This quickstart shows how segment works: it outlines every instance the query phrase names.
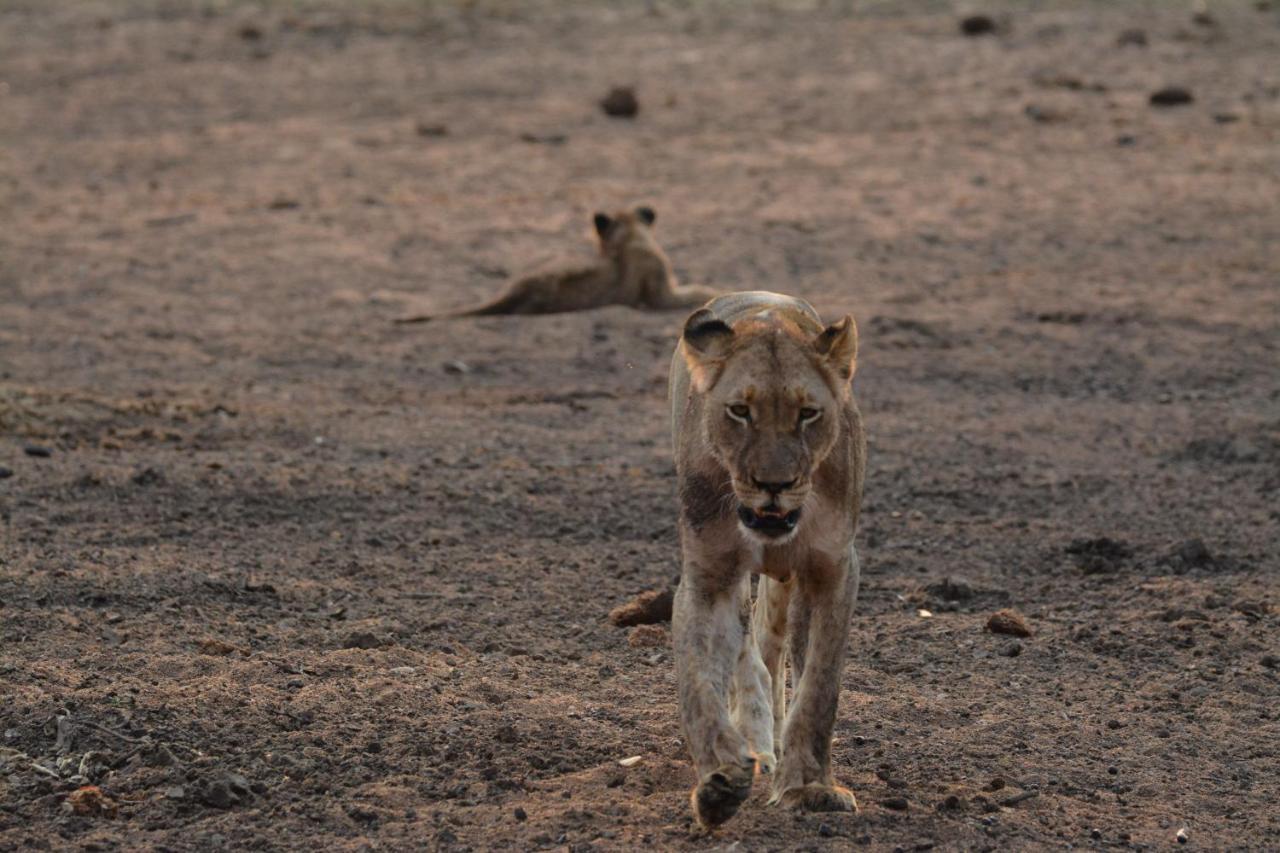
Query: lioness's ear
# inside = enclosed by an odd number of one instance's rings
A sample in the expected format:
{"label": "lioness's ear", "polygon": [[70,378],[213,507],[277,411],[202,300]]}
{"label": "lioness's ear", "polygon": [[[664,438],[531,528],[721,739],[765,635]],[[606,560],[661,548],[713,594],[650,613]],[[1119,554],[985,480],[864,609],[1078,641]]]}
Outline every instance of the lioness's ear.
{"label": "lioness's ear", "polygon": [[818,352],[824,356],[831,369],[841,378],[848,382],[855,372],[858,338],[856,325],[851,315],[846,315],[844,318],[826,327],[817,337],[814,344]]}
{"label": "lioness's ear", "polygon": [[652,226],[656,219],[656,214],[653,209],[647,206],[643,206],[635,208],[635,215],[647,225]]}
{"label": "lioness's ear", "polygon": [[713,383],[720,364],[734,333],[729,325],[714,316],[710,310],[704,308],[693,312],[686,321],[682,335],[682,349],[694,389],[701,393],[707,392]]}
{"label": "lioness's ear", "polygon": [[594,224],[597,232],[600,237],[604,237],[609,229],[612,225],[614,220],[609,216],[598,211],[594,216]]}
{"label": "lioness's ear", "polygon": [[713,359],[722,353],[733,334],[731,327],[721,320],[715,317],[709,309],[702,308],[690,315],[685,324],[682,337],[687,347],[700,357]]}

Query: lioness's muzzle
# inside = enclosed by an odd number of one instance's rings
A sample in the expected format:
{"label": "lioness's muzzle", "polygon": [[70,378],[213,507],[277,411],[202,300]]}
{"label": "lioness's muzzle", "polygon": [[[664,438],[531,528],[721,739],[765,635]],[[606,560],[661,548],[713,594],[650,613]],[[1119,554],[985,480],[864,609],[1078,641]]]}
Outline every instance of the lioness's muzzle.
{"label": "lioness's muzzle", "polygon": [[801,510],[797,508],[789,512],[783,512],[780,508],[772,506],[761,509],[753,509],[743,505],[739,505],[738,512],[739,519],[748,529],[769,537],[781,537],[793,531],[797,525]]}

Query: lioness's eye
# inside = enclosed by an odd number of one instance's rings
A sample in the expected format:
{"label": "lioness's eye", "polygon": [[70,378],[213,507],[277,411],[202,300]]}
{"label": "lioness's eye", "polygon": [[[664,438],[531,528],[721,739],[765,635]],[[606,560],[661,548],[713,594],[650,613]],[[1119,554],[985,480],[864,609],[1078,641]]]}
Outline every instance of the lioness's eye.
{"label": "lioness's eye", "polygon": [[744,422],[750,420],[750,410],[748,406],[744,404],[733,404],[728,406],[728,411],[731,417]]}
{"label": "lioness's eye", "polygon": [[822,414],[820,409],[805,407],[800,409],[800,419],[802,423],[808,423],[817,419]]}

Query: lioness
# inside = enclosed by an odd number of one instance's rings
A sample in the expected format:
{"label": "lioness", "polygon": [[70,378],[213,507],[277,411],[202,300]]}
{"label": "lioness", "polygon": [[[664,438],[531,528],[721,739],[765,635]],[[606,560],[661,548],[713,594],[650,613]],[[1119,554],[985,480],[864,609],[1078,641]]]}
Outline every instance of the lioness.
{"label": "lioness", "polygon": [[[751,791],[754,766],[773,777],[770,802],[822,811],[856,810],[854,794],[835,783],[830,766],[830,750],[850,618],[859,582],[859,565],[853,544],[864,478],[865,436],[851,389],[858,335],[851,315],[825,328],[814,309],[803,300],[764,291],[725,294],[689,316],[673,357],[669,387],[681,513],[682,574],[674,604],[673,627],[681,723],[699,778],[690,796],[694,814],[705,828],[730,819]],[[789,657],[794,688],[791,709],[786,710],[785,663]],[[760,575],[753,611],[750,587],[752,573]]]}
{"label": "lioness", "polygon": [[659,310],[696,307],[719,293],[708,287],[678,285],[669,260],[651,234],[656,215],[650,207],[639,207],[632,211],[621,211],[611,216],[603,213],[594,214],[594,224],[599,244],[600,259],[589,267],[535,275],[519,279],[505,293],[482,305],[435,315],[423,314],[400,319],[400,323],[418,323],[437,319],[472,316],[510,314],[544,314],[586,310],[607,305],[621,305]]}

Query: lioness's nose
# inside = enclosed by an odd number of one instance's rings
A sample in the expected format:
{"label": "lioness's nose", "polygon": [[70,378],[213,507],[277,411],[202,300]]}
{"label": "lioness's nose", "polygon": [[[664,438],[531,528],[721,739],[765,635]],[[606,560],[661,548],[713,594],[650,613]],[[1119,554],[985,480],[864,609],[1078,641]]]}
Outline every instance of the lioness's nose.
{"label": "lioness's nose", "polygon": [[752,481],[755,487],[771,494],[776,495],[792,487],[796,484],[797,480],[793,479],[785,482],[766,482],[753,478]]}

